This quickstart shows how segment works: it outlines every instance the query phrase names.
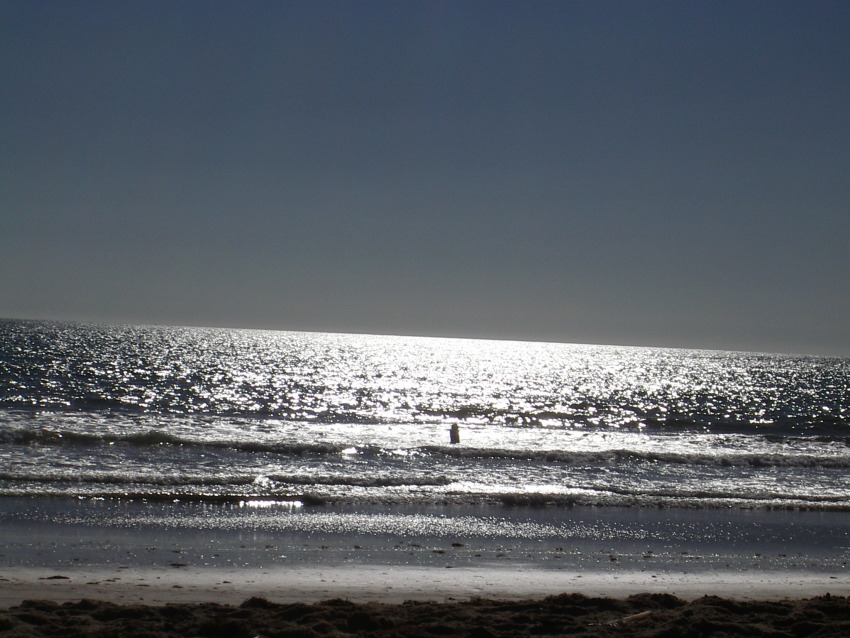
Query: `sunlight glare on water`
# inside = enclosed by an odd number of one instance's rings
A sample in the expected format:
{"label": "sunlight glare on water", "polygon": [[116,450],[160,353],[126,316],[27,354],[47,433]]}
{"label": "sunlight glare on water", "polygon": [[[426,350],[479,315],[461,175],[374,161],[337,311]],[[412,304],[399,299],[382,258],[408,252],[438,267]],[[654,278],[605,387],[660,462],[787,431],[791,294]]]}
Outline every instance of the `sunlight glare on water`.
{"label": "sunlight glare on water", "polygon": [[[776,355],[543,343],[191,328],[90,325],[0,321],[0,440],[0,495],[67,495],[71,496],[310,500],[314,502],[515,502],[520,495],[541,503],[550,495],[564,496],[557,504],[850,508],[850,491],[843,480],[850,465],[848,361]],[[459,425],[460,443],[450,444],[449,427]]]}

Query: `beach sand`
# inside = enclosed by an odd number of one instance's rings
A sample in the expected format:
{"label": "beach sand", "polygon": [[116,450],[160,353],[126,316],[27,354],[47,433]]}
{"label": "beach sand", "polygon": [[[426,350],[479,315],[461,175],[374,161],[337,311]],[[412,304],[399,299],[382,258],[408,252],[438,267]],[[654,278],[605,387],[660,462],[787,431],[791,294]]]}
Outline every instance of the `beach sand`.
{"label": "beach sand", "polygon": [[585,517],[611,533],[598,537],[554,539],[430,536],[361,531],[324,532],[279,526],[221,528],[220,509],[209,509],[218,526],[207,528],[145,523],[145,518],[79,518],[77,509],[101,506],[57,501],[48,517],[40,507],[7,501],[5,518],[0,523],[0,636],[194,636],[264,638],[291,636],[521,636],[525,635],[712,636],[717,635],[850,636],[850,573],[847,568],[846,516],[748,515],[734,522],[738,528],[751,519],[762,540],[752,535],[730,546],[703,533],[728,513],[663,513],[669,523],[700,532],[679,540],[667,531],[636,536],[633,530],[653,531],[652,520],[663,515],[633,510],[556,513],[538,512],[533,516]]}
{"label": "beach sand", "polygon": [[0,635],[5,636],[300,636],[513,636],[534,635],[711,636],[715,635],[850,636],[850,579],[813,573],[743,573],[653,574],[648,572],[574,573],[534,569],[349,566],[343,567],[258,569],[200,569],[177,565],[169,568],[70,569],[56,572],[38,568],[5,569],[0,577]]}
{"label": "beach sand", "polygon": [[49,570],[41,568],[13,568],[0,571],[0,608],[35,599],[50,600],[61,603],[83,599],[94,599],[112,602],[157,605],[176,603],[210,602],[235,605],[251,597],[262,597],[274,602],[317,602],[340,597],[355,602],[402,603],[409,600],[449,602],[477,598],[508,600],[537,599],[556,594],[577,592],[588,596],[622,598],[641,593],[669,594],[689,601],[708,594],[740,600],[773,600],[809,598],[829,594],[836,596],[850,596],[850,578],[802,572],[787,574],[776,572],[748,573],[730,572],[681,573],[623,572],[618,573],[554,571],[531,568],[457,568],[354,565],[344,567],[198,569],[176,563],[174,568],[113,568]]}
{"label": "beach sand", "polygon": [[211,603],[172,605],[156,607],[113,604],[88,600],[60,605],[47,601],[29,602],[0,613],[0,636],[209,636],[213,637],[296,636],[473,636],[477,637],[549,635],[603,636],[847,636],[850,631],[850,602],[847,598],[825,597],[800,601],[768,602],[742,602],[715,597],[705,597],[689,602],[664,594],[643,594],[620,600],[566,594],[538,600],[498,601],[479,599],[455,603],[413,602],[403,604],[355,603],[338,598],[314,604],[296,603],[276,604],[261,598],[252,598],[235,607]]}

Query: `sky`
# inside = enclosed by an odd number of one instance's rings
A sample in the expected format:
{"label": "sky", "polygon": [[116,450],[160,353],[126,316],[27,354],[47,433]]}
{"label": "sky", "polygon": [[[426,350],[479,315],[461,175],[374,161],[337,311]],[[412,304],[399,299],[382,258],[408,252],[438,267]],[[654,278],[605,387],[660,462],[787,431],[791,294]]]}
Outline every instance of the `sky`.
{"label": "sky", "polygon": [[91,1],[0,0],[0,317],[493,338],[850,356],[850,2],[840,1],[440,1]]}

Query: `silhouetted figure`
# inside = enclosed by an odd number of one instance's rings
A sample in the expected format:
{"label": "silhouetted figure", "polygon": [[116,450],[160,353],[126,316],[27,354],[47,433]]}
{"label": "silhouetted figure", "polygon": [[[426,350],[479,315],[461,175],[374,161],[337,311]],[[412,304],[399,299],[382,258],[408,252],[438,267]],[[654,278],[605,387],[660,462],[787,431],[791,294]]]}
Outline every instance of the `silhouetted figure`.
{"label": "silhouetted figure", "polygon": [[450,441],[452,444],[456,444],[460,443],[459,425],[456,423],[451,426],[450,431]]}

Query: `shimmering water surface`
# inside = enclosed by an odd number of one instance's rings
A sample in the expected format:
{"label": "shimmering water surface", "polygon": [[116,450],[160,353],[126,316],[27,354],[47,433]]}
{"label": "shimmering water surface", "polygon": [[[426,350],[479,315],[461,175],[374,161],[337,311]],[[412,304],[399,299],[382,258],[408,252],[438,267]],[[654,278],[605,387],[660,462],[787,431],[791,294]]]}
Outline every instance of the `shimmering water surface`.
{"label": "shimmering water surface", "polygon": [[[850,510],[850,361],[845,359],[646,348],[215,329],[88,325],[0,320],[0,497],[74,497],[244,504],[287,503],[387,506],[478,505],[482,504],[762,509]],[[449,443],[449,427],[458,423],[462,442]]]}

